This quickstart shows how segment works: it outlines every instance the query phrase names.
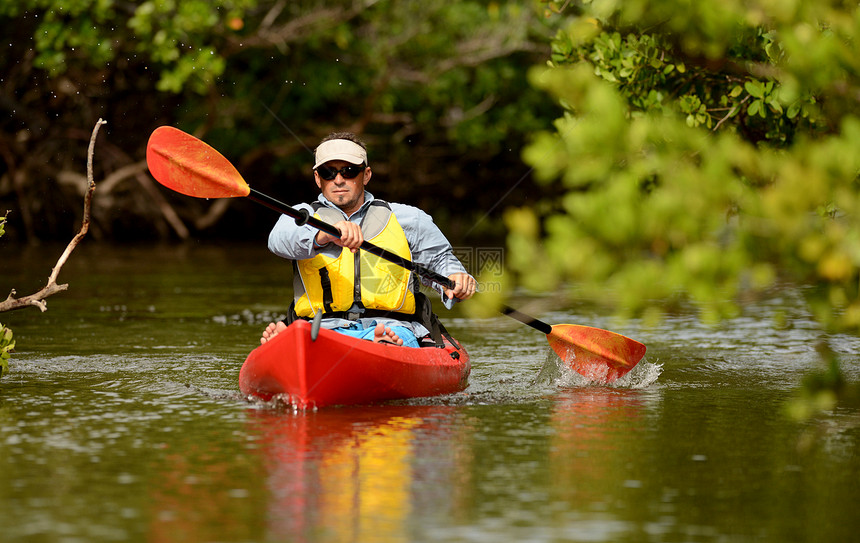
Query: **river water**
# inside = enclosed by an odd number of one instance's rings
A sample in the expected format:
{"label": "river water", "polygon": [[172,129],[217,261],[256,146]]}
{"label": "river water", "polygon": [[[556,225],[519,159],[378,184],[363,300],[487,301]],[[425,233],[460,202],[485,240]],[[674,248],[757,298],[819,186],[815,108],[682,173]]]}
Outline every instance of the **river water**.
{"label": "river water", "polygon": [[[582,307],[538,313],[545,322],[585,324],[624,333],[648,345],[647,357],[620,385],[596,387],[559,367],[543,335],[504,317],[474,321],[455,311],[444,320],[472,354],[470,386],[460,394],[359,407],[335,407],[306,412],[248,401],[238,393],[238,370],[266,322],[284,310],[289,295],[286,264],[256,246],[102,247],[85,243],[74,252],[59,277],[70,289],[49,299],[46,313],[33,309],[0,314],[0,321],[14,329],[18,347],[0,384],[0,541],[352,542],[649,541],[659,542],[788,541],[858,541],[860,490],[860,409],[842,406],[812,420],[798,421],[787,415],[802,378],[819,364],[815,348],[821,335],[792,290],[746,306],[743,315],[714,329],[702,326],[690,315],[676,315],[653,327],[617,323]],[[4,251],[0,289],[29,294],[43,285],[62,247]],[[849,381],[860,381],[860,340],[847,336],[830,337]]]}

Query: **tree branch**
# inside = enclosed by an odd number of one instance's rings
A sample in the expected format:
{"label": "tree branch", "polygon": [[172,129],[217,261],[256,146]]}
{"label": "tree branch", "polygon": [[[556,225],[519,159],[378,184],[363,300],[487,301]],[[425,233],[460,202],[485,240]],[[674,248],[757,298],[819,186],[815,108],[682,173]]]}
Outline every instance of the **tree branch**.
{"label": "tree branch", "polygon": [[727,114],[722,118],[719,121],[714,127],[712,131],[715,132],[719,129],[719,127],[731,117],[735,111],[739,109],[742,104],[746,102],[750,99],[750,95],[747,95],[741,102],[737,104],[730,108]]}
{"label": "tree branch", "polygon": [[89,228],[92,197],[96,187],[93,177],[93,170],[92,163],[95,143],[99,128],[107,122],[99,118],[93,130],[88,150],[87,172],[88,188],[84,198],[84,204],[82,224],[79,232],[70,242],[52,270],[45,287],[33,294],[20,298],[16,298],[14,288],[4,302],[0,303],[0,312],[8,311],[33,306],[37,307],[43,312],[47,310],[46,298],[58,292],[68,290],[68,284],[57,285],[56,279],[69,256],[86,234]]}

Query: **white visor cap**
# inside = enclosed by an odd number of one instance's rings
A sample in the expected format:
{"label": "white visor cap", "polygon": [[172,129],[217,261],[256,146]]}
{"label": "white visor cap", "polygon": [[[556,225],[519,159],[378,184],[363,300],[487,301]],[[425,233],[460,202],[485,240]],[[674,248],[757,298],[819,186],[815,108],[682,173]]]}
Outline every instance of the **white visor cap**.
{"label": "white visor cap", "polygon": [[329,161],[340,160],[358,165],[367,163],[367,154],[364,148],[352,141],[341,139],[333,139],[322,143],[315,149],[315,159],[314,170]]}

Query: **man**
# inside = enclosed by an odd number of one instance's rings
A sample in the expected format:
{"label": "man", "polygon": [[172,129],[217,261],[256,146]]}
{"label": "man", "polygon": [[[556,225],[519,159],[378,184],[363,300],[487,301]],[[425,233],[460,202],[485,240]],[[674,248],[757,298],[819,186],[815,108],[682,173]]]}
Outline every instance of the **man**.
{"label": "man", "polygon": [[[294,301],[291,311],[294,317],[311,318],[322,312],[322,327],[373,341],[418,347],[420,339],[429,335],[427,318],[421,319],[423,295],[418,292],[419,281],[411,272],[359,249],[365,240],[413,261],[449,278],[456,286],[452,289],[432,284],[442,295],[443,302],[449,310],[456,301],[470,298],[476,291],[477,283],[453,254],[451,245],[426,213],[412,206],[380,201],[365,189],[372,176],[365,145],[354,134],[343,132],[328,135],[315,150],[314,179],[321,192],[316,203],[296,206],[334,225],[341,234],[339,238],[306,225],[298,226],[292,218],[282,215],[269,235],[268,247],[275,254],[294,261]],[[262,334],[261,343],[265,343],[288,325],[284,322],[270,323]]]}

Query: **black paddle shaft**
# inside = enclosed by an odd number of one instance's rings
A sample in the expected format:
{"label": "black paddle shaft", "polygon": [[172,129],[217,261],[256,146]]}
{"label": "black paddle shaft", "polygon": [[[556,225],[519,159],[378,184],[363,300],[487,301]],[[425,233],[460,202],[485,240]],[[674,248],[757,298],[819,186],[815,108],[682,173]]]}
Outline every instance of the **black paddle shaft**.
{"label": "black paddle shaft", "polygon": [[546,334],[550,334],[552,331],[552,326],[542,321],[521,312],[508,306],[504,305],[500,308],[502,313],[521,322],[522,323]]}
{"label": "black paddle shaft", "polygon": [[[339,238],[342,233],[332,225],[314,217],[305,210],[299,210],[251,188],[248,198],[273,210],[292,217],[299,226],[307,224],[326,233]],[[421,265],[404,258],[364,240],[360,248],[368,252],[414,272],[420,276],[430,279],[452,290],[456,285],[452,280]]]}

